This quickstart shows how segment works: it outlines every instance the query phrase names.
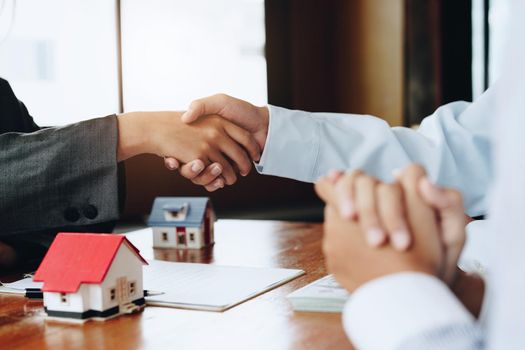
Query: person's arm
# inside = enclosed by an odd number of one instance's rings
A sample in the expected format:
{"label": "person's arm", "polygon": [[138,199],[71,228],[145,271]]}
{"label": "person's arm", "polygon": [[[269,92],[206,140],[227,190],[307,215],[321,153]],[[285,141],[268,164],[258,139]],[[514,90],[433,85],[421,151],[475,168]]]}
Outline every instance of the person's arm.
{"label": "person's arm", "polygon": [[249,155],[257,155],[258,145],[248,132],[219,117],[208,117],[192,125],[181,123],[179,112],[132,112],[125,114],[92,120],[59,128],[49,128],[30,133],[11,132],[0,135],[0,162],[1,166],[0,189],[0,221],[2,225],[1,234],[8,234],[69,226],[83,226],[113,220],[118,217],[117,161],[121,161],[139,154],[148,153],[159,155],[171,155],[186,162],[195,159],[204,159],[207,163],[218,162],[223,166],[225,179],[231,183],[236,181],[235,172],[227,157],[245,174],[250,171],[251,163]]}
{"label": "person's arm", "polygon": [[68,226],[80,226],[115,220],[119,214],[117,176],[117,123],[115,115],[57,128],[49,128],[30,133],[11,132],[0,135],[0,162],[1,166],[0,187],[0,221],[2,225],[0,233],[6,235],[19,232],[34,231],[45,228],[56,228]]}
{"label": "person's arm", "polygon": [[386,276],[381,278],[375,279],[361,286],[353,292],[343,311],[343,323],[345,331],[358,349],[453,349],[480,349],[481,335],[473,317],[455,297],[445,284],[435,277],[426,274],[405,272]]}
{"label": "person's arm", "polygon": [[313,182],[333,169],[348,170],[360,169],[382,180],[392,180],[392,171],[415,162],[423,165],[428,170],[430,178],[439,185],[459,189],[463,193],[468,214],[472,216],[484,214],[486,207],[484,199],[491,176],[490,142],[488,137],[494,104],[494,86],[473,103],[457,102],[440,107],[434,114],[426,118],[417,130],[401,127],[391,128],[383,119],[361,115],[329,113],[312,113],[287,109],[274,106],[256,107],[244,101],[221,94],[193,101],[183,118],[187,122],[192,122],[204,114],[216,113],[253,133],[264,150],[256,169],[263,174],[279,176],[309,182]]}
{"label": "person's arm", "polygon": [[263,153],[257,169],[264,174],[280,176],[311,182],[333,169],[350,170],[359,169],[384,181],[393,180],[392,171],[413,163],[421,164],[427,169],[430,178],[439,185],[459,189],[463,193],[468,214],[472,216],[485,214],[486,206],[483,200],[491,178],[491,169],[489,133],[489,121],[492,116],[492,94],[488,92],[474,103],[456,102],[440,107],[434,114],[426,118],[417,130],[401,127],[392,128],[383,120],[368,116],[340,114],[314,113],[287,110],[282,108],[269,106],[270,118],[268,135]]}

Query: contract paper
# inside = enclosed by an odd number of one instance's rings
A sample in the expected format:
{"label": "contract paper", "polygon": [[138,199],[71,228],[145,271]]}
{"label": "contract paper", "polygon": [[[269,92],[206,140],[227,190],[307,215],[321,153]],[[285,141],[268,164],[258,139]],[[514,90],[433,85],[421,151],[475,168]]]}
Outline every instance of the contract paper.
{"label": "contract paper", "polygon": [[276,268],[263,268],[228,266],[221,266],[205,264],[169,262],[154,260],[147,262],[151,265],[144,266],[144,285],[146,289],[155,292],[163,292],[164,294],[146,297],[147,305],[169,306],[178,308],[217,311],[224,311],[247,300],[288,282],[304,274],[303,270]]}

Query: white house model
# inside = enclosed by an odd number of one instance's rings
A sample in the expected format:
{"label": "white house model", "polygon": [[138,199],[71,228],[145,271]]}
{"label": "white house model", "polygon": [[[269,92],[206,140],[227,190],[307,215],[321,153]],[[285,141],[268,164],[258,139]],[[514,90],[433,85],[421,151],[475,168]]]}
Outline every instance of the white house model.
{"label": "white house model", "polygon": [[153,246],[156,248],[168,248],[199,249],[214,244],[214,231],[213,226],[215,219],[215,215],[209,198],[205,197],[157,197],[154,202],[148,224],[153,229]]}
{"label": "white house model", "polygon": [[91,319],[102,320],[123,314],[140,311],[145,305],[143,286],[143,265],[148,263],[141,257],[138,250],[123,235],[109,234],[60,233],[56,237],[33,278],[36,282],[43,282],[43,290],[44,306],[48,317],[81,321],[85,321]]}

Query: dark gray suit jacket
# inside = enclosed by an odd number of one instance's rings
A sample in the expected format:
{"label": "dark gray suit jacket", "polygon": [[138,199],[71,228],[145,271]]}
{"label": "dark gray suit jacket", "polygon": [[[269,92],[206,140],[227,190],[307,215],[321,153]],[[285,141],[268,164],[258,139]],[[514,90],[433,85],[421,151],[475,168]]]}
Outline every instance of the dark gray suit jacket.
{"label": "dark gray suit jacket", "polygon": [[119,217],[119,195],[123,199],[123,178],[119,174],[116,157],[117,147],[117,124],[115,116],[96,119],[62,127],[50,128],[39,128],[33,121],[26,108],[15,96],[8,83],[0,78],[0,240],[13,240],[15,236],[22,240],[31,236],[36,237],[40,233],[55,233],[59,231],[98,231],[102,229],[111,230],[110,226],[104,227],[96,224],[111,222]]}

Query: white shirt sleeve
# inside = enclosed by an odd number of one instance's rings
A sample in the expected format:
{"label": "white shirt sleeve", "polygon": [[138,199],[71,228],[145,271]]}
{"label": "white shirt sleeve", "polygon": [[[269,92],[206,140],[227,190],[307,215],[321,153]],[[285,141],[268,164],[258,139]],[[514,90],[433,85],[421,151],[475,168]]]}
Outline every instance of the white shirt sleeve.
{"label": "white shirt sleeve", "polygon": [[436,329],[459,325],[465,325],[474,326],[475,322],[472,316],[456,298],[445,284],[433,276],[421,273],[406,272],[390,275],[368,282],[353,292],[343,311],[343,320],[344,328],[347,334],[358,349],[397,349],[411,340],[425,333]]}
{"label": "white shirt sleeve", "polygon": [[334,169],[346,170],[360,169],[385,181],[393,180],[392,171],[403,167],[413,162],[421,164],[427,169],[430,177],[440,185],[459,189],[463,192],[468,213],[472,215],[486,214],[485,194],[491,179],[491,167],[489,133],[490,129],[488,120],[492,117],[493,93],[489,90],[474,103],[456,102],[441,106],[435,113],[424,120],[418,130],[401,127],[392,128],[382,119],[362,115],[327,113],[312,113],[269,106],[270,120],[268,135],[260,163],[256,167],[263,174],[285,177],[307,182],[313,182],[319,177]]}

